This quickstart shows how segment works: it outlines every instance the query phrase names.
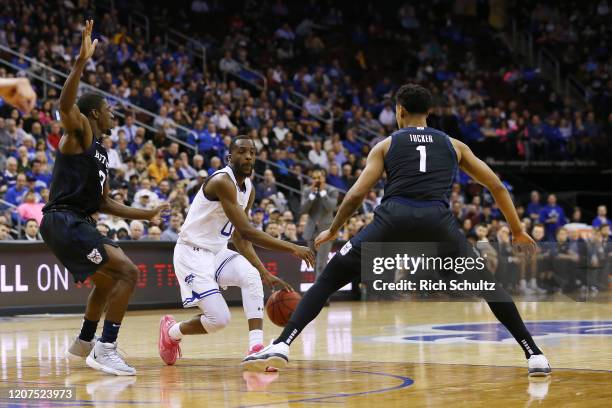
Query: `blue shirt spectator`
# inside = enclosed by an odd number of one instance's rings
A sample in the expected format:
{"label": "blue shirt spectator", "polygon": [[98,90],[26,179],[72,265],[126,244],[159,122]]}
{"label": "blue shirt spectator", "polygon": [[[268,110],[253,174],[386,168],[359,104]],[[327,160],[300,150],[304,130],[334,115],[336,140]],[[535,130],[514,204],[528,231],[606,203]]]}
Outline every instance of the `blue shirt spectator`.
{"label": "blue shirt spectator", "polygon": [[527,205],[526,212],[529,217],[533,220],[539,219],[541,211],[542,211],[543,207],[540,201],[540,195],[538,191],[535,190],[531,192],[530,203]]}
{"label": "blue shirt spectator", "polygon": [[21,173],[17,177],[16,182],[14,186],[9,188],[6,193],[4,199],[8,202],[16,206],[20,205],[23,201],[23,199],[28,190],[26,183],[27,179],[25,174]]}
{"label": "blue shirt spectator", "polygon": [[600,227],[602,225],[610,225],[610,219],[607,218],[607,207],[604,205],[600,205],[597,209],[597,217],[595,217],[592,223],[592,226],[596,228]]}
{"label": "blue shirt spectator", "polygon": [[540,212],[539,222],[545,224],[546,236],[546,240],[553,241],[555,238],[557,229],[566,224],[566,220],[563,208],[560,207],[557,203],[556,197],[554,194],[550,194],[547,200],[548,204]]}

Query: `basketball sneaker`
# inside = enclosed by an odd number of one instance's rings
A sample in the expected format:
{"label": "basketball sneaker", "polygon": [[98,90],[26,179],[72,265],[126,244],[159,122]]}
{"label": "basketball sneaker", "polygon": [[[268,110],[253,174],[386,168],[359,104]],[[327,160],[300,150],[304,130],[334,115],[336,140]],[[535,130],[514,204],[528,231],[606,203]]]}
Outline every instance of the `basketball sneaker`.
{"label": "basketball sneaker", "polygon": [[[256,353],[260,351],[264,348],[263,344],[256,344],[247,352],[247,356]],[[272,373],[274,372],[278,372],[278,369],[273,367],[266,367],[265,371],[268,372]],[[244,368],[248,370],[248,366],[244,366],[246,367]]]}
{"label": "basketball sneaker", "polygon": [[97,336],[91,341],[85,341],[80,339],[77,335],[75,339],[66,351],[66,357],[72,360],[81,360],[85,358],[89,355],[95,344],[97,340]]}
{"label": "basketball sneaker", "polygon": [[549,363],[547,359],[542,353],[538,355],[532,355],[528,360],[528,373],[530,377],[547,376],[551,374],[551,368]]}
{"label": "basketball sneaker", "polygon": [[158,346],[160,358],[168,365],[174,365],[179,357],[183,357],[180,346],[180,340],[176,340],[172,339],[169,333],[170,329],[176,322],[172,315],[166,315],[161,318],[160,322]]}
{"label": "basketball sneaker", "polygon": [[288,358],[289,352],[289,347],[285,342],[280,342],[276,344],[273,343],[257,352],[250,354],[244,358],[241,364],[245,369],[252,371],[266,371],[268,367],[273,367],[277,369],[285,368],[289,360]]}
{"label": "basketball sneaker", "polygon": [[117,351],[117,343],[104,343],[100,341],[97,341],[88,357],[87,357],[86,362],[89,367],[102,371],[109,374],[120,375],[136,375],[136,369],[128,365]]}

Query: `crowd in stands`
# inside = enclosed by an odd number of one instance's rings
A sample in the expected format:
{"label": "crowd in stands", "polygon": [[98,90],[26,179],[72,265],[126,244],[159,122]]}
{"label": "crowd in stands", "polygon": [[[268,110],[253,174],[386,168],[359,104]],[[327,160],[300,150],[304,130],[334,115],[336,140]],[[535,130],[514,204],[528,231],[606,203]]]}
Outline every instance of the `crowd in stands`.
{"label": "crowd in stands", "polygon": [[609,22],[612,16],[609,0],[599,0],[587,2],[572,1],[554,2],[517,2],[516,15],[521,17],[519,21],[520,26],[531,34],[537,47],[546,49],[559,59],[563,76],[572,75],[586,88],[587,96],[597,114],[603,118],[610,116],[612,103],[612,60],[610,46],[612,35],[612,29]]}
{"label": "crowd in stands", "polygon": [[[350,188],[363,168],[370,148],[395,129],[393,91],[408,77],[431,88],[437,102],[428,124],[466,141],[479,155],[508,159],[542,160],[597,159],[605,153],[612,130],[612,119],[591,108],[575,109],[554,92],[536,70],[517,64],[496,30],[484,23],[488,16],[460,9],[451,1],[437,2],[435,6],[407,3],[377,11],[366,1],[371,10],[324,8],[316,2],[299,3],[274,1],[255,10],[253,1],[240,2],[240,8],[197,0],[173,16],[193,12],[183,28],[194,35],[199,35],[192,18],[227,21],[214,36],[200,34],[209,49],[208,69],[205,73],[185,46],[172,47],[154,33],[149,41],[138,26],[129,33],[121,12],[98,12],[93,35],[101,40],[82,80],[123,100],[159,115],[153,121],[112,98],[113,108],[126,117],[116,117],[112,132],[101,141],[109,153],[111,197],[134,207],[149,208],[166,199],[172,206],[172,215],[146,223],[96,215],[99,232],[118,240],[175,240],[190,203],[206,177],[224,165],[232,136],[249,133],[259,150],[255,171],[256,205],[250,213],[253,224],[272,235],[300,242],[307,220],[300,210],[300,190],[310,183],[309,173],[316,168],[325,169],[327,183],[343,192]],[[37,239],[42,207],[48,198],[53,161],[62,132],[56,114],[58,91],[51,87],[28,116],[5,104],[0,106],[0,200],[0,239]],[[69,72],[80,45],[81,10],[44,1],[21,2],[4,0],[0,26],[0,43],[63,72]],[[506,242],[501,214],[488,193],[460,173],[449,203],[467,237]],[[544,206],[536,200],[520,210],[526,228],[534,234],[542,227],[546,241],[556,241],[566,221],[583,221],[575,211],[567,218],[552,194]],[[371,192],[360,211],[342,229],[340,240],[348,240],[373,219],[373,211],[382,196],[382,183]],[[609,242],[609,227],[604,208],[601,222],[582,234],[586,242]],[[263,91],[242,80],[248,74],[244,67],[263,70],[268,87]],[[524,288],[523,266],[515,267],[507,284]],[[0,53],[25,72],[39,69],[24,59]],[[550,291],[565,286],[548,281]],[[0,77],[15,74],[0,68]]]}

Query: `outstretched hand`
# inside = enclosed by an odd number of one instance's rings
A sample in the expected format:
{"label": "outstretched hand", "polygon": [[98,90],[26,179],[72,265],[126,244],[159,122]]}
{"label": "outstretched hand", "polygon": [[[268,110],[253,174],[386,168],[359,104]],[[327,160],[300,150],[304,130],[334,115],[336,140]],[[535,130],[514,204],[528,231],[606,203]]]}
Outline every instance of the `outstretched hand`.
{"label": "outstretched hand", "polygon": [[86,20],[85,26],[82,30],[82,42],[80,51],[78,59],[85,61],[91,58],[93,54],[98,43],[98,41],[96,38],[92,43],[91,37],[94,21],[92,20]]}
{"label": "outstretched hand", "polygon": [[36,101],[36,94],[27,78],[6,78],[8,79],[3,79],[0,85],[0,96],[8,103],[14,106],[22,112],[26,114],[30,112],[34,108]]}
{"label": "outstretched hand", "polygon": [[165,216],[166,215],[170,212],[171,208],[170,204],[166,201],[150,211],[150,216],[146,219],[149,220],[149,221],[159,215]]}
{"label": "outstretched hand", "polygon": [[325,243],[326,242],[334,240],[338,235],[338,233],[333,233],[328,229],[323,231],[316,237],[315,242],[315,248],[318,250],[321,244]]}
{"label": "outstretched hand", "polygon": [[526,254],[530,258],[534,253],[535,255],[537,245],[535,241],[525,232],[520,232],[520,233],[513,235],[512,244],[515,251],[522,254]]}

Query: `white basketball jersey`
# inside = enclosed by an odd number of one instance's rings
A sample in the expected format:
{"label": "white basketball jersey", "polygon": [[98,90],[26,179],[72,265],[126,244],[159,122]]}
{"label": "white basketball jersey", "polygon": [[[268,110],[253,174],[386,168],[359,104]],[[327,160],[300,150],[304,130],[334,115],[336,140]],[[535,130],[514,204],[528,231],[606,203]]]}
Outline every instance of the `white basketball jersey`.
{"label": "white basketball jersey", "polygon": [[[215,254],[223,249],[227,248],[227,243],[231,236],[234,228],[225,213],[223,209],[220,201],[211,201],[206,198],[201,187],[196,195],[189,210],[185,221],[181,229],[178,242],[192,246],[203,248],[211,251]],[[215,172],[209,177],[223,177],[216,174],[225,173],[229,175],[233,181],[236,187],[237,201],[242,208],[246,209],[252,189],[252,184],[249,178],[245,178],[245,191],[242,191],[238,185],[232,169],[228,166]]]}

